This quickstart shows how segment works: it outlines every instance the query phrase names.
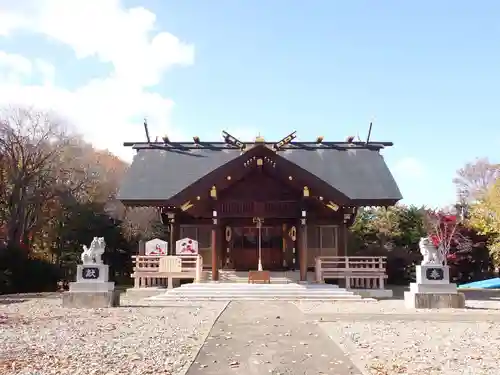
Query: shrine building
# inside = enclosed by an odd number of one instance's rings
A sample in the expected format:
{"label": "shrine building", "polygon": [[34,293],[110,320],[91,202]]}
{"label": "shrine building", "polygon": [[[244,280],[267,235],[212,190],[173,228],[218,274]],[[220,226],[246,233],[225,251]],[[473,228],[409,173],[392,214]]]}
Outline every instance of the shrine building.
{"label": "shrine building", "polygon": [[192,142],[172,142],[165,136],[161,142],[126,142],[124,146],[133,147],[137,152],[120,188],[118,199],[127,206],[152,206],[160,209],[163,223],[168,226],[170,253],[175,247],[176,240],[189,237],[198,241],[204,269],[212,270],[212,280],[219,280],[219,270],[256,271],[261,261],[261,269],[272,271],[300,270],[300,280],[306,280],[308,270],[314,269],[316,257],[347,255],[347,230],[354,220],[358,209],[363,206],[392,206],[403,197],[380,151],[386,147],[392,146],[392,142],[354,141],[352,136],[342,142],[325,141],[322,136],[311,142],[294,142],[295,132],[277,142],[269,142],[259,137],[253,142],[243,142],[223,131],[223,141],[211,142],[194,137]]}

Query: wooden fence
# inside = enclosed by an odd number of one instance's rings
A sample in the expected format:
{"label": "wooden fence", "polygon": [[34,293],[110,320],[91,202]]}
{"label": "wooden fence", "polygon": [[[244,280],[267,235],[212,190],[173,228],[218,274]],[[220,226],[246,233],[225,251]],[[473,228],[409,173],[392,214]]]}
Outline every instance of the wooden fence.
{"label": "wooden fence", "polygon": [[327,279],[340,279],[345,281],[345,287],[355,289],[384,289],[385,285],[386,273],[386,257],[344,256],[320,256],[315,258],[315,264],[316,282],[322,283]]}
{"label": "wooden fence", "polygon": [[134,288],[161,286],[168,286],[169,289],[173,287],[173,279],[193,279],[194,282],[201,282],[203,262],[201,255],[164,256],[132,256],[133,264],[134,264],[132,278],[134,278]]}

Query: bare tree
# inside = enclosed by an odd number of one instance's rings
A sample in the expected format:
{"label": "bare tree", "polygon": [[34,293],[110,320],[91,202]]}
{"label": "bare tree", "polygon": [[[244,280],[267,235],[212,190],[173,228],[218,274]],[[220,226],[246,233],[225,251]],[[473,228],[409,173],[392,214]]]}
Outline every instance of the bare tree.
{"label": "bare tree", "polygon": [[487,190],[500,176],[500,164],[493,164],[486,158],[481,158],[469,163],[457,171],[457,176],[453,179],[453,183],[456,185],[459,201],[465,204],[469,203],[477,199],[484,194]]}
{"label": "bare tree", "polygon": [[4,228],[8,245],[17,245],[23,241],[28,242],[28,234],[40,224],[40,217],[44,208],[52,200],[56,197],[70,194],[81,189],[85,180],[85,173],[83,169],[68,168],[64,163],[64,156],[71,147],[73,139],[68,136],[64,128],[53,114],[37,111],[30,108],[8,108],[0,112],[0,174],[2,184],[0,190],[0,227]]}
{"label": "bare tree", "polygon": [[144,207],[126,208],[120,203],[118,206],[118,211],[121,211],[120,214],[122,222],[122,226],[125,236],[130,239],[136,237],[151,238],[157,234],[159,227],[162,227],[160,213],[158,209],[154,207]]}

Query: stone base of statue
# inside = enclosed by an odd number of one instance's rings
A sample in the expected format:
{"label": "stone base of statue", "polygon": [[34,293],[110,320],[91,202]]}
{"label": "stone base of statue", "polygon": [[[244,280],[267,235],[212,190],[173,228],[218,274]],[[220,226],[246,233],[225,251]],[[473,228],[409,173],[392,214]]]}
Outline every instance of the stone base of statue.
{"label": "stone base of statue", "polygon": [[406,308],[428,309],[441,308],[465,308],[465,297],[463,293],[459,293],[456,284],[449,282],[449,266],[429,265],[424,265],[416,266],[416,283],[410,283],[410,291],[406,292],[404,296]]}
{"label": "stone base of statue", "polygon": [[69,291],[63,293],[62,303],[63,307],[82,308],[98,308],[115,307],[120,305],[120,293],[116,291],[114,282],[108,282],[109,270],[108,265],[100,264],[77,265],[77,281],[69,283]]}

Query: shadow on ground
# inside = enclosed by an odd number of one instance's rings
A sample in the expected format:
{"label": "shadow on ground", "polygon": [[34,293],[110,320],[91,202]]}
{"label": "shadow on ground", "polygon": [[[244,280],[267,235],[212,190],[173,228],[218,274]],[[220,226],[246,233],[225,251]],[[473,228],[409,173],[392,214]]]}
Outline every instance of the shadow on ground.
{"label": "shadow on ground", "polygon": [[25,299],[0,299],[0,305],[9,305],[18,303],[22,303],[26,301]]}
{"label": "shadow on ground", "polygon": [[[500,289],[459,289],[459,292],[465,294],[466,300],[489,301],[496,301],[500,302]],[[404,300],[404,291],[409,291],[409,286],[388,286],[388,288],[393,290],[393,297],[387,300]]]}
{"label": "shadow on ground", "polygon": [[25,300],[34,299],[45,299],[60,298],[61,296],[61,292],[45,292],[41,293],[32,293],[10,294],[0,294],[0,300],[6,300],[4,299],[13,300],[17,300],[21,299]]}

